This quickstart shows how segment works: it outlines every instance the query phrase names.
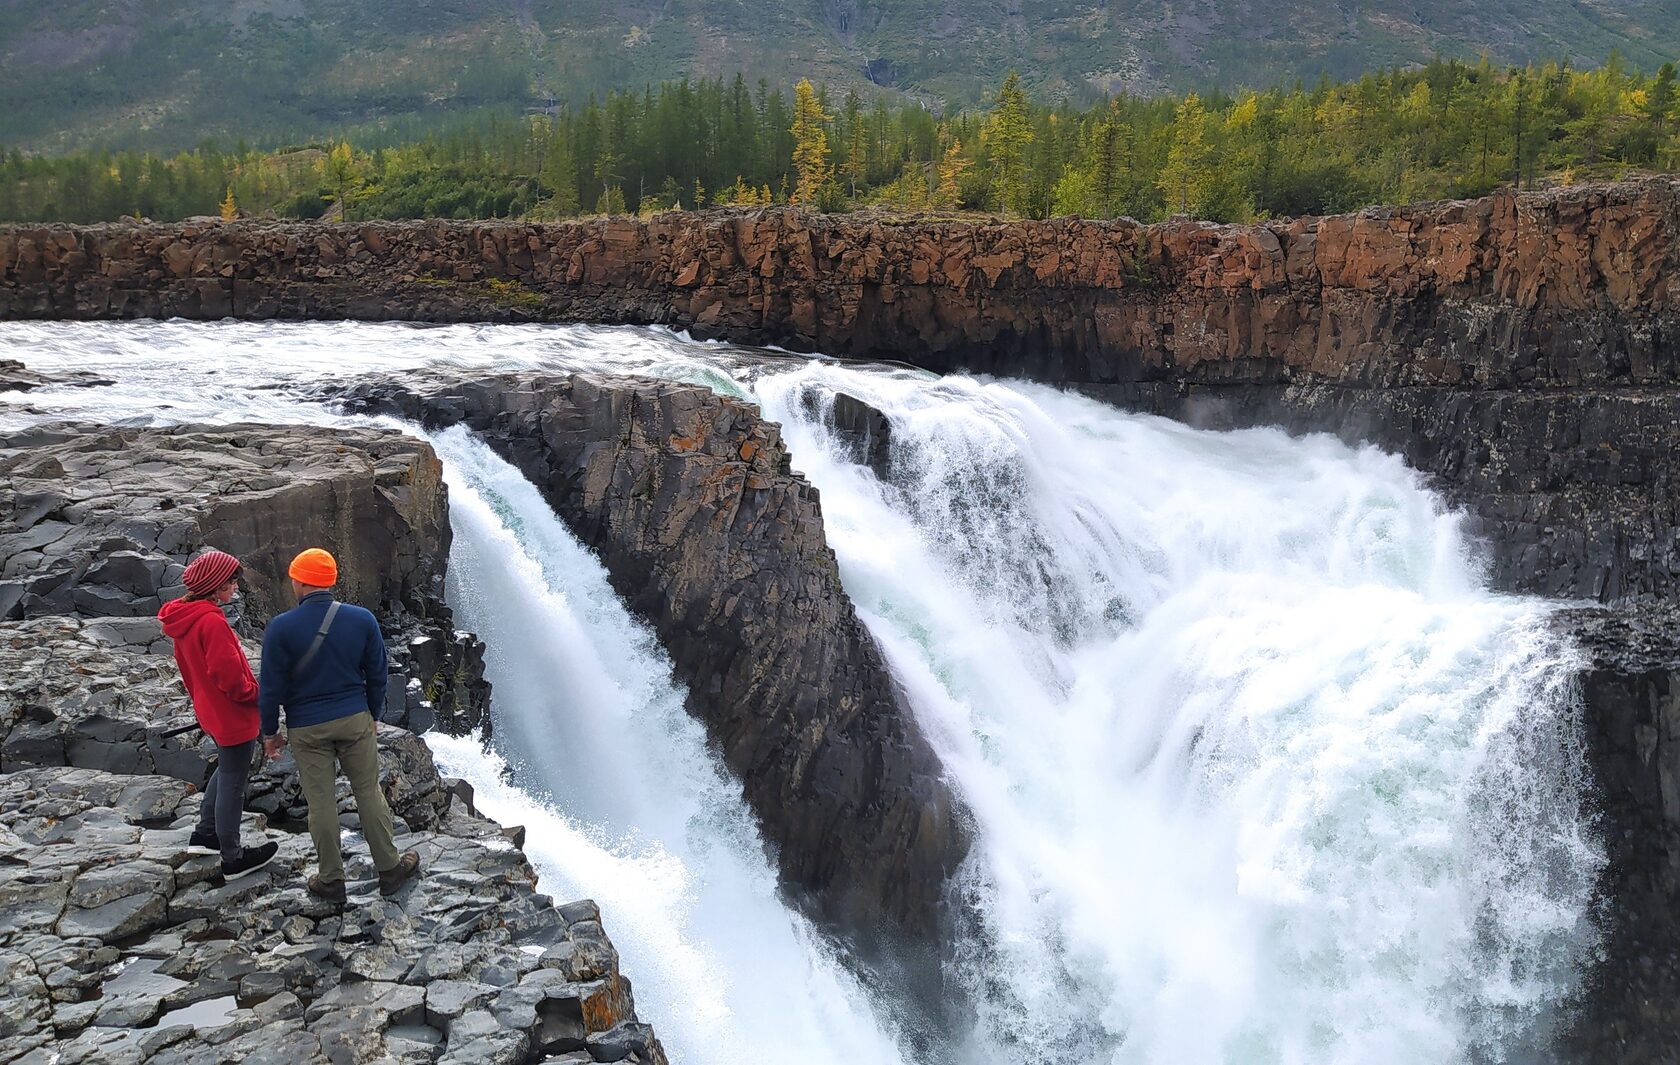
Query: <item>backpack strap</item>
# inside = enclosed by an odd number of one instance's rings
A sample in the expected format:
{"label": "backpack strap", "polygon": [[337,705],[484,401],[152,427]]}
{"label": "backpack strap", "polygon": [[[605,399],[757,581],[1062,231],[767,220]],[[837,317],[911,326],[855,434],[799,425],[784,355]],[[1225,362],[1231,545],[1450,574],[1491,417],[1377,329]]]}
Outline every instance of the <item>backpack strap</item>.
{"label": "backpack strap", "polygon": [[291,673],[291,679],[295,682],[301,681],[305,671],[323,645],[341,605],[339,601],[334,600],[329,604],[319,628],[314,637],[313,641],[302,657],[298,660]]}

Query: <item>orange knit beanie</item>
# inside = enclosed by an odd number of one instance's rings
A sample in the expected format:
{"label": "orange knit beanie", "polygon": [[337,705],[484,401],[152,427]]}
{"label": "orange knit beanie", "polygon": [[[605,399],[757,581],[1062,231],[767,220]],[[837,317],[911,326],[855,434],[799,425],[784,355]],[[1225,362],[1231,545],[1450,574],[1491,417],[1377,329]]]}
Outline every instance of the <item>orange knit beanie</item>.
{"label": "orange knit beanie", "polygon": [[288,571],[290,577],[304,584],[316,587],[330,587],[338,582],[337,564],[333,556],[327,551],[317,548],[309,548],[298,554],[290,564]]}

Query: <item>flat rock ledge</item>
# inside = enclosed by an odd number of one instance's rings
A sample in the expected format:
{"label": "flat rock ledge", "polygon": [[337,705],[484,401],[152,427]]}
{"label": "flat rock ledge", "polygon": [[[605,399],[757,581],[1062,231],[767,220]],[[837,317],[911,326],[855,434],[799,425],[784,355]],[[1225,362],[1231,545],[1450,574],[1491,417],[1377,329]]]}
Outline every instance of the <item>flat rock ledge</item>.
{"label": "flat rock ledge", "polygon": [[[391,898],[381,898],[371,862],[351,844],[349,904],[343,909],[309,896],[303,884],[314,855],[307,835],[271,832],[281,850],[271,865],[240,880],[219,883],[216,858],[186,851],[201,796],[180,780],[53,766],[0,776],[0,1063],[52,1063],[361,1063],[666,1062],[652,1029],[636,1020],[630,987],[592,901],[556,906],[536,889],[536,875],[505,829],[473,813],[466,790],[434,789],[447,800],[434,829],[398,835],[399,846],[419,851],[424,873]],[[247,839],[266,829],[261,815],[247,815]]]}

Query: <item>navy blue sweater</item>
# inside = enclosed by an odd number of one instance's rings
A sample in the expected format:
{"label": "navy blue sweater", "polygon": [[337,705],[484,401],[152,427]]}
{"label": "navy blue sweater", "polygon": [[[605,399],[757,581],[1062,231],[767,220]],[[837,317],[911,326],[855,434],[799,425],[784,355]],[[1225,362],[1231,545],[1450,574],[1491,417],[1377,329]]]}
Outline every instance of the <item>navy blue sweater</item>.
{"label": "navy blue sweater", "polygon": [[296,728],[323,723],[368,710],[377,720],[384,707],[387,684],[387,654],[381,631],[372,613],[352,604],[342,604],[327,637],[300,679],[293,680],[292,672],[313,641],[329,604],[333,601],[330,591],[324,590],[306,595],[295,608],[274,618],[265,630],[260,671],[259,709],[263,736],[278,733],[280,710],[284,706],[288,728]]}

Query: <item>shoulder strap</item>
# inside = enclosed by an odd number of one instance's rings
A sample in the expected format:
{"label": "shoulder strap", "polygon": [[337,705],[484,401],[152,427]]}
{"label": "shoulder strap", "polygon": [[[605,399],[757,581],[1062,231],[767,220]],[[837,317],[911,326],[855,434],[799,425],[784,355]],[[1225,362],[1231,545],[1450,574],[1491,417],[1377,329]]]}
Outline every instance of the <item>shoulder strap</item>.
{"label": "shoulder strap", "polygon": [[339,601],[334,600],[329,605],[311,644],[292,670],[291,677],[293,681],[301,680],[304,673],[322,646],[341,605]]}

